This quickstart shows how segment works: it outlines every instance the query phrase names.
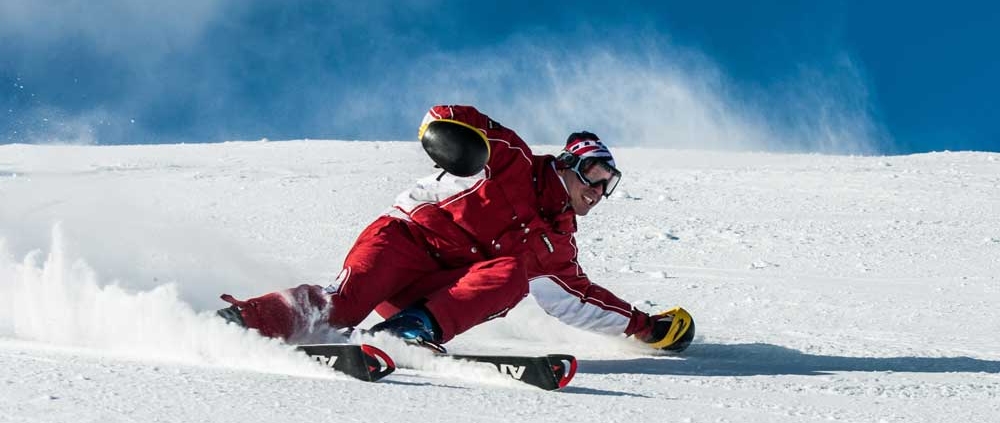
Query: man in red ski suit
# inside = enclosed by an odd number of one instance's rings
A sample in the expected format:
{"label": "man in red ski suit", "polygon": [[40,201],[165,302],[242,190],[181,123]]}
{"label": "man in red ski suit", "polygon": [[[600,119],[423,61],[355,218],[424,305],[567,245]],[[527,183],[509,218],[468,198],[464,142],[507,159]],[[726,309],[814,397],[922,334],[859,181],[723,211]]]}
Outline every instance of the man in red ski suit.
{"label": "man in red ski suit", "polygon": [[561,156],[535,155],[516,133],[469,106],[434,106],[428,112],[421,127],[421,138],[430,137],[431,128],[443,127],[473,134],[470,140],[441,135],[447,148],[464,143],[485,144],[484,165],[473,168],[474,175],[462,177],[444,173],[418,180],[415,186],[399,195],[393,208],[370,224],[357,238],[336,281],[331,286],[303,285],[244,301],[223,295],[233,306],[219,311],[224,318],[258,330],[262,335],[296,341],[314,340],[328,330],[355,327],[374,310],[388,320],[372,327],[373,332],[384,330],[408,340],[439,345],[477,325],[506,314],[530,292],[546,312],[575,327],[603,333],[631,335],[655,348],[678,350],[686,348],[695,334],[689,313],[678,307],[651,317],[590,280],[578,264],[574,234],[577,229],[576,216],[584,216],[614,189],[621,175],[607,147],[591,132],[572,133]]}

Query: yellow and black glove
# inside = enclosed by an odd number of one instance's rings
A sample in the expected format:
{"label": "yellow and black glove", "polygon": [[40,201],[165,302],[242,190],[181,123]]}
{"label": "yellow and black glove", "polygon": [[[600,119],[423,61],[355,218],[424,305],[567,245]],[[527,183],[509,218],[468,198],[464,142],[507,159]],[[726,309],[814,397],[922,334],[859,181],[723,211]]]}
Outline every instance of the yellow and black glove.
{"label": "yellow and black glove", "polygon": [[686,349],[694,339],[695,331],[694,320],[688,312],[679,306],[649,317],[649,322],[647,326],[634,334],[635,338],[647,344],[652,348],[675,352],[680,352]]}

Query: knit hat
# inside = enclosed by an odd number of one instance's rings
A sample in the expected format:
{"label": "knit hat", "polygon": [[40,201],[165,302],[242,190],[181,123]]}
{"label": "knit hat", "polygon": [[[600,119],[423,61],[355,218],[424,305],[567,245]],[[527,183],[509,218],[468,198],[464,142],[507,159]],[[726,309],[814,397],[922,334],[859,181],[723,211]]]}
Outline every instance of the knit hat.
{"label": "knit hat", "polygon": [[564,152],[569,153],[582,159],[594,157],[603,160],[612,167],[615,167],[615,162],[609,149],[601,142],[596,134],[586,131],[571,133],[566,142]]}

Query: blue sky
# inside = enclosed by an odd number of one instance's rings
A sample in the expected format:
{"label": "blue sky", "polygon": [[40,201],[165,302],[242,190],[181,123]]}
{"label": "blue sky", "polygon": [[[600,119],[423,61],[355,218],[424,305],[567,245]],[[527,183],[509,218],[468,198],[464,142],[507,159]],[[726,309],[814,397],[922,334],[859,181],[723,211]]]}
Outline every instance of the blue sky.
{"label": "blue sky", "polygon": [[144,4],[128,0],[39,2],[35,0],[0,1],[0,142],[66,142],[122,144],[274,139],[412,140],[426,107],[440,103],[471,103],[517,131],[530,143],[560,143],[569,132],[589,128],[614,145],[871,154],[898,154],[945,150],[1000,150],[998,96],[1000,7],[990,3],[838,2],[701,2],[679,1],[623,2],[558,2],[374,1],[370,2],[191,0]]}

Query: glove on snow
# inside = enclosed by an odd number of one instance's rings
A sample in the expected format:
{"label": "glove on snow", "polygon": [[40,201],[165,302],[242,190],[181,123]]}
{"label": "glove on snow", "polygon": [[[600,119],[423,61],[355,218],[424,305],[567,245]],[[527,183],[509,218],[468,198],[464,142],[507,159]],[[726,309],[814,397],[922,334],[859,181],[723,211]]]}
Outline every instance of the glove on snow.
{"label": "glove on snow", "polygon": [[653,348],[676,352],[682,351],[689,346],[695,335],[695,327],[693,319],[687,311],[679,306],[649,317],[649,325],[633,335]]}

